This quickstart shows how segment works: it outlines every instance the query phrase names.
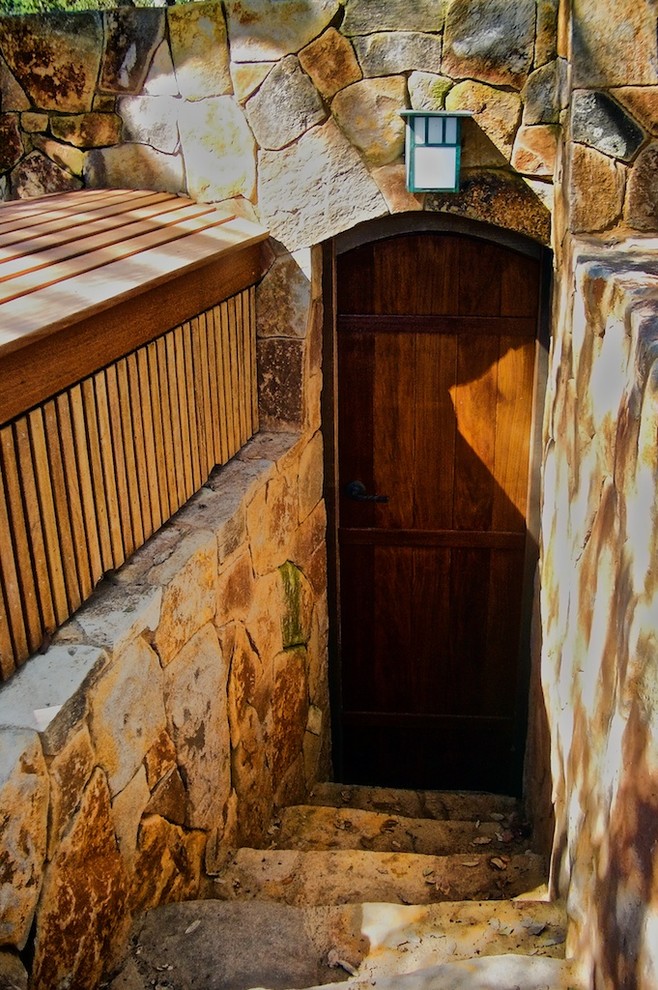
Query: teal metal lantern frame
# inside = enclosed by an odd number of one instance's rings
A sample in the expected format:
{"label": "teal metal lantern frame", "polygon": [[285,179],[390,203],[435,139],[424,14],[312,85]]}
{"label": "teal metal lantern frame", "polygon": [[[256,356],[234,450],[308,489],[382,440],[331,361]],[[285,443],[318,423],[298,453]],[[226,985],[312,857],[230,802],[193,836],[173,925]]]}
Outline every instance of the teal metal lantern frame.
{"label": "teal metal lantern frame", "polygon": [[452,111],[404,110],[400,112],[406,123],[405,153],[407,189],[411,192],[458,192],[461,150],[461,119],[473,116],[471,111]]}

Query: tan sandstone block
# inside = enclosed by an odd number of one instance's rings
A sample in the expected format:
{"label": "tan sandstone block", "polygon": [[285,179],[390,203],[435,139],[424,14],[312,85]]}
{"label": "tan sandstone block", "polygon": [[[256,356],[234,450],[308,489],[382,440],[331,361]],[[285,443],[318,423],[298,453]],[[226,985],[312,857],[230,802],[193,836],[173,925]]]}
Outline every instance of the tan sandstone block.
{"label": "tan sandstone block", "polygon": [[233,98],[228,96],[219,96],[206,99],[187,105],[179,120],[179,126],[183,151],[189,196],[199,201],[206,202],[220,201],[238,196],[253,199],[256,179],[256,148],[254,139],[241,108]]}
{"label": "tan sandstone block", "polygon": [[[453,87],[447,95],[445,105],[447,110],[471,110],[474,115],[474,122],[507,161],[511,156],[514,139],[521,115],[521,99],[517,93],[499,90],[485,84],[468,80]],[[483,165],[489,162],[480,161],[471,163]]]}
{"label": "tan sandstone block", "polygon": [[306,648],[300,647],[280,653],[274,660],[273,683],[270,704],[264,726],[269,765],[272,769],[273,785],[275,791],[289,769],[301,755],[308,716],[309,700],[306,667]]}
{"label": "tan sandstone block", "polygon": [[37,922],[33,979],[34,987],[79,986],[96,986],[104,971],[111,968],[124,944],[130,922],[126,910],[128,882],[112,824],[109,789],[104,774],[96,769],[82,797],[78,812],[68,833],[62,841],[47,869]]}
{"label": "tan sandstone block", "polygon": [[406,101],[406,80],[402,75],[363,80],[355,83],[338,93],[332,102],[332,113],[340,127],[352,144],[360,150],[370,165],[379,166],[392,162],[402,154],[404,143],[404,123],[399,113]]}
{"label": "tan sandstone block", "polygon": [[277,474],[252,500],[247,509],[247,529],[254,570],[257,576],[267,574],[287,560],[289,542],[297,527],[298,508],[296,487],[286,475]]}
{"label": "tan sandstone block", "polygon": [[612,89],[610,94],[629,111],[636,121],[653,135],[658,135],[658,86],[645,87],[631,86]]}
{"label": "tan sandstone block", "polygon": [[556,125],[549,125],[524,126],[520,128],[516,136],[512,158],[512,164],[515,169],[520,172],[537,176],[551,176],[555,172],[555,167],[559,129]]}
{"label": "tan sandstone block", "polygon": [[33,145],[40,150],[49,158],[58,165],[67,169],[75,175],[79,176],[82,175],[85,159],[84,153],[80,149],[72,147],[66,144],[36,135],[33,138]]}
{"label": "tan sandstone block", "polygon": [[177,761],[185,780],[188,798],[187,825],[192,828],[211,828],[217,821],[231,788],[230,759],[230,740],[228,716],[227,687],[228,672],[215,629],[211,624],[206,624],[183,648],[165,670],[165,702],[169,729],[177,754]]}
{"label": "tan sandstone block", "polygon": [[215,624],[219,627],[228,622],[244,618],[248,611],[253,597],[255,582],[250,554],[246,551],[238,554],[220,568],[217,586],[217,606],[215,618]]}
{"label": "tan sandstone block", "polygon": [[98,762],[106,770],[112,795],[122,790],[134,775],[149,749],[158,740],[166,725],[163,697],[163,675],[157,656],[142,639],[138,639],[117,656],[99,681],[90,702],[90,730]]}
{"label": "tan sandstone block", "polygon": [[171,50],[177,83],[182,97],[189,100],[198,100],[211,96],[220,96],[231,92],[231,79],[229,69],[229,57],[226,26],[221,5],[214,2],[205,2],[170,7],[167,12]]}
{"label": "tan sandstone block", "polygon": [[61,116],[53,116],[50,123],[51,131],[54,137],[73,145],[77,147],[88,148],[118,143],[121,137],[121,120],[116,113],[89,112],[84,114]]}
{"label": "tan sandstone block", "polygon": [[327,31],[300,52],[299,59],[302,66],[311,78],[318,90],[325,99],[330,99],[340,90],[363,77],[352,46],[348,40],[331,26]]}
{"label": "tan sandstone block", "polygon": [[144,760],[144,764],[148,786],[152,791],[160,780],[176,767],[176,751],[168,732],[163,730],[146,754]]}
{"label": "tan sandstone block", "polygon": [[157,815],[149,815],[143,819],[139,829],[138,850],[134,865],[131,901],[134,913],[145,911],[162,903],[194,899],[198,894],[206,838],[205,833],[197,831],[187,831]]}
{"label": "tan sandstone block", "polygon": [[259,87],[275,64],[275,62],[241,63],[232,62],[230,68],[234,91],[235,95],[240,102],[246,101],[255,91]]}
{"label": "tan sandstone block", "polygon": [[573,11],[572,42],[573,86],[578,87],[603,87],[619,85],[649,85],[658,83],[658,43],[655,12],[649,4],[620,3],[616,0],[578,0]]}
{"label": "tan sandstone block", "polygon": [[197,531],[184,537],[176,549],[164,563],[152,569],[148,578],[150,585],[162,585],[162,599],[161,620],[153,638],[153,644],[163,664],[168,664],[178,652],[200,628],[213,618],[215,610],[215,593],[217,578],[217,544],[214,534],[206,531]]}
{"label": "tan sandstone block", "polygon": [[49,786],[45,762],[37,734],[27,729],[9,728],[0,730],[0,878],[0,943],[23,949],[27,940],[41,889],[46,849]]}
{"label": "tan sandstone block", "polygon": [[150,794],[144,767],[140,766],[137,772],[124,788],[112,801],[112,818],[120,852],[129,869],[136,855],[138,830],[141,818],[150,800]]}
{"label": "tan sandstone block", "polygon": [[293,256],[288,253],[276,258],[256,290],[257,333],[261,337],[270,337],[279,336],[304,338],[306,334],[311,298],[311,290],[310,281]]}
{"label": "tan sandstone block", "polygon": [[280,0],[274,5],[268,0],[226,0],[226,7],[232,56],[236,61],[253,62],[277,60],[288,54],[297,52],[323,31],[332,20],[339,8],[338,0]]}
{"label": "tan sandstone block", "polygon": [[623,202],[625,183],[625,167],[592,148],[574,144],[571,164],[570,191],[571,227],[574,232],[592,232],[605,229],[613,224],[620,216]]}
{"label": "tan sandstone block", "polygon": [[96,757],[87,726],[83,724],[77,733],[73,735],[61,751],[54,756],[49,764],[50,788],[49,829],[49,847],[48,854],[52,858],[59,842],[68,829],[71,820],[96,764]]}
{"label": "tan sandstone block", "polygon": [[323,494],[324,463],[322,434],[318,430],[301,453],[299,465],[299,523],[303,522],[319,502]]}

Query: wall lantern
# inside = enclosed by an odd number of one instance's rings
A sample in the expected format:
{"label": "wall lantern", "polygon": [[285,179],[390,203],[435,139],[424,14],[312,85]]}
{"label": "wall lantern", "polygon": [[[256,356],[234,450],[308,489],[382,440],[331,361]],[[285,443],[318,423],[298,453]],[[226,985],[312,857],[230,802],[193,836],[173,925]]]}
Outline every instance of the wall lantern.
{"label": "wall lantern", "polygon": [[406,135],[405,150],[407,187],[410,192],[450,191],[455,192],[459,190],[459,181],[461,146],[461,118],[473,116],[471,111],[434,111],[402,110],[401,115],[406,119]]}

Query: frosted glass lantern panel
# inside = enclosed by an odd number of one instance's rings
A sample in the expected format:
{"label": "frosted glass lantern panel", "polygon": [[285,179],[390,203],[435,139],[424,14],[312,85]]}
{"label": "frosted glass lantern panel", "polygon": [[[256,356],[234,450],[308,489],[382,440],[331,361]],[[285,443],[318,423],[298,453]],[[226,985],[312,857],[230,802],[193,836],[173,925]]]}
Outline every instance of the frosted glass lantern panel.
{"label": "frosted glass lantern panel", "polygon": [[414,171],[413,180],[416,189],[446,189],[451,190],[456,187],[457,147],[416,147],[415,152]]}
{"label": "frosted glass lantern panel", "polygon": [[425,145],[425,117],[417,117],[413,119],[414,137],[416,145]]}
{"label": "frosted glass lantern panel", "polygon": [[432,117],[427,118],[428,130],[428,144],[434,145],[447,143],[444,141],[443,126],[444,122],[442,118]]}
{"label": "frosted glass lantern panel", "polygon": [[457,144],[457,119],[453,117],[445,118],[445,144]]}

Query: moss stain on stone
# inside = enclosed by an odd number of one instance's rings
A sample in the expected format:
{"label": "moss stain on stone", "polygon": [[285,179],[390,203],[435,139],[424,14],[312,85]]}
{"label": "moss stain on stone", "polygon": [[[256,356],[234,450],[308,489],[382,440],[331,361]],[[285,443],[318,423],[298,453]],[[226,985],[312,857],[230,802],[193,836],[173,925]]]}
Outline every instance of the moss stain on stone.
{"label": "moss stain on stone", "polygon": [[288,649],[307,644],[308,637],[305,633],[302,612],[302,596],[301,573],[289,560],[279,568],[281,579],[284,606],[282,616],[282,634],[283,648]]}

